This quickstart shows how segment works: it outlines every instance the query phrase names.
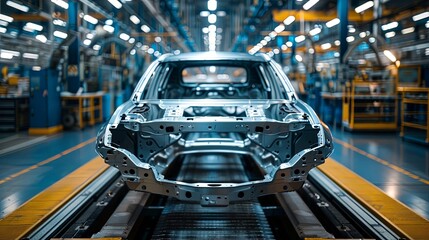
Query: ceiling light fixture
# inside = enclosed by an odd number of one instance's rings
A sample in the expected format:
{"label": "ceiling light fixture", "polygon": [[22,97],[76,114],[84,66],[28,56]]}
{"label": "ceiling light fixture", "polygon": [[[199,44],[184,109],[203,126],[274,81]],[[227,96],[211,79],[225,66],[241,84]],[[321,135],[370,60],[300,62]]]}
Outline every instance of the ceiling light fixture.
{"label": "ceiling light fixture", "polygon": [[286,18],[283,22],[285,25],[289,25],[295,21],[295,17],[294,16],[290,16]]}
{"label": "ceiling light fixture", "polygon": [[383,52],[386,57],[392,62],[395,62],[397,59],[396,58],[391,51],[387,50],[384,50]]}
{"label": "ceiling light fixture", "polygon": [[303,5],[303,9],[306,10],[308,10],[312,7],[318,2],[320,1],[318,0],[309,0],[308,2]]}
{"label": "ceiling light fixture", "polygon": [[354,36],[348,36],[346,39],[347,42],[353,42],[355,40]]}
{"label": "ceiling light fixture", "polygon": [[47,41],[47,40],[46,36],[42,35],[37,35],[35,38],[41,42],[44,43],[48,42]]}
{"label": "ceiling light fixture", "polygon": [[62,0],[51,0],[51,2],[62,8],[67,9],[68,9],[69,5],[68,3]]}
{"label": "ceiling light fixture", "polygon": [[314,36],[320,33],[321,31],[321,29],[319,28],[315,28],[311,30],[310,29],[309,34],[312,36]]}
{"label": "ceiling light fixture", "polygon": [[210,14],[210,12],[208,11],[201,11],[200,14],[201,17],[208,17]]}
{"label": "ceiling light fixture", "polygon": [[336,18],[335,18],[331,20],[326,23],[326,25],[329,29],[330,28],[340,23],[340,19]]}
{"label": "ceiling light fixture", "polygon": [[307,38],[303,35],[299,35],[301,36],[297,36],[295,39],[295,42],[298,43],[299,43],[305,40]]}
{"label": "ceiling light fixture", "polygon": [[326,44],[322,44],[321,47],[324,51],[325,50],[330,49],[332,45],[330,44],[332,43],[324,43]]}
{"label": "ceiling light fixture", "polygon": [[84,15],[83,19],[88,22],[95,25],[96,24],[98,23],[98,20],[90,15]]}
{"label": "ceiling light fixture", "polygon": [[133,23],[137,25],[138,24],[140,23],[140,19],[135,15],[131,15],[130,18],[130,19]]}
{"label": "ceiling light fixture", "polygon": [[392,22],[381,26],[381,29],[384,31],[392,29],[398,27],[399,23],[398,25],[398,22],[394,21],[396,22]]}
{"label": "ceiling light fixture", "polygon": [[108,25],[104,25],[103,28],[104,30],[110,33],[113,33],[115,29],[113,26]]}
{"label": "ceiling light fixture", "polygon": [[295,55],[295,59],[299,62],[302,62],[303,60],[302,56],[298,55]]}
{"label": "ceiling light fixture", "polygon": [[212,24],[216,23],[217,19],[217,18],[216,14],[210,14],[208,17],[208,21],[211,25]]}
{"label": "ceiling light fixture", "polygon": [[146,33],[150,32],[150,30],[149,26],[145,25],[142,25],[141,28],[142,31]]}
{"label": "ceiling light fixture", "polygon": [[279,25],[273,30],[277,33],[279,33],[284,31],[285,29],[285,25],[281,24]]}
{"label": "ceiling light fixture", "polygon": [[217,1],[215,0],[210,0],[207,2],[208,10],[213,11],[215,11],[217,8]]}
{"label": "ceiling light fixture", "polygon": [[428,12],[424,12],[416,15],[412,17],[413,21],[418,21],[429,17],[429,12],[427,11]]}
{"label": "ceiling light fixture", "polygon": [[89,39],[85,39],[83,42],[84,45],[89,46],[91,44],[91,40]]}
{"label": "ceiling light fixture", "polygon": [[67,38],[68,34],[64,32],[56,30],[56,31],[53,32],[53,35],[56,37],[64,39]]}
{"label": "ceiling light fixture", "polygon": [[25,26],[29,29],[35,30],[37,31],[41,31],[43,30],[43,26],[30,22],[27,22]]}
{"label": "ceiling light fixture", "polygon": [[2,14],[0,14],[0,20],[2,20],[10,23],[11,22],[14,20],[12,17]]}
{"label": "ceiling light fixture", "polygon": [[370,1],[366,2],[363,4],[355,8],[355,12],[358,13],[360,13],[374,6],[374,2],[373,1]]}
{"label": "ceiling light fixture", "polygon": [[119,36],[119,38],[125,41],[127,41],[131,38],[130,37],[129,35],[125,33],[121,33]]}
{"label": "ceiling light fixture", "polygon": [[119,9],[123,6],[122,5],[118,0],[108,0],[110,4],[111,3],[115,8]]}
{"label": "ceiling light fixture", "polygon": [[395,36],[397,34],[393,31],[389,32],[388,31],[385,35],[386,38],[391,38]]}
{"label": "ceiling light fixture", "polygon": [[15,2],[13,1],[8,0],[6,3],[6,5],[7,5],[14,8],[24,12],[28,12],[29,11],[29,7],[23,5]]}
{"label": "ceiling light fixture", "polygon": [[408,28],[402,29],[401,32],[402,34],[406,34],[411,33],[415,31],[415,28],[414,27],[410,27]]}

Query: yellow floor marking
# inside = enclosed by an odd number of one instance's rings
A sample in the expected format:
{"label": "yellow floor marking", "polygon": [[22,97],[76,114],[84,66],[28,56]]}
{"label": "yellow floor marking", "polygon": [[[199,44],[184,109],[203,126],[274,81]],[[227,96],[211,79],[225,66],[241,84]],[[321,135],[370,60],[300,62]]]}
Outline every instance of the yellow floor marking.
{"label": "yellow floor marking", "polygon": [[390,197],[375,186],[370,183],[336,161],[330,158],[322,165],[317,167],[338,185],[342,188],[361,204],[366,207],[369,211],[380,219],[388,226],[394,230],[398,234],[409,239],[428,239],[429,221],[425,219],[400,202]]}
{"label": "yellow floor marking", "polygon": [[66,203],[109,167],[107,166],[99,156],[84,165],[28,201],[16,210],[2,219],[0,219],[0,240],[20,239],[24,237],[37,227],[45,220]]}
{"label": "yellow floor marking", "polygon": [[28,172],[46,164],[56,160],[63,156],[64,156],[87,145],[91,143],[95,143],[96,137],[93,137],[93,138],[78,144],[77,145],[49,158],[29,167],[9,176],[1,180],[0,179],[0,184],[2,184],[11,180]]}
{"label": "yellow floor marking", "polygon": [[368,158],[384,165],[398,172],[408,176],[421,182],[425,184],[429,185],[429,180],[420,177],[402,168],[390,163],[389,162],[356,147],[348,143],[338,139],[334,138],[334,142],[335,142],[362,155],[368,157]]}

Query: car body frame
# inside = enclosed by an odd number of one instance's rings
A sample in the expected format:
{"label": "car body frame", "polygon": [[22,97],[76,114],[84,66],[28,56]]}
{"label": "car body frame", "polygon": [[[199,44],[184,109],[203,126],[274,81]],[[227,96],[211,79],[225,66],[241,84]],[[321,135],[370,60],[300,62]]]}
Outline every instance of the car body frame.
{"label": "car body frame", "polygon": [[[253,200],[260,196],[280,192],[297,190],[303,185],[309,171],[326,160],[333,150],[331,133],[309,106],[298,98],[291,84],[279,65],[267,56],[262,54],[255,55],[232,53],[188,53],[176,55],[164,55],[150,65],[137,85],[129,101],[118,107],[107,124],[100,129],[97,139],[96,150],[106,163],[119,169],[125,181],[130,189],[170,196],[181,200],[197,202],[204,206],[226,206],[231,202]],[[187,181],[168,176],[180,158],[189,156],[206,158],[215,156],[230,157],[251,160],[251,170],[259,173],[258,177],[248,179],[244,181]],[[209,74],[215,68],[222,69],[223,73]],[[209,83],[205,82],[212,74],[216,80]],[[202,80],[195,80],[196,76],[202,76]],[[193,69],[203,66],[203,70]],[[234,71],[226,74],[232,67]],[[189,74],[192,70],[195,74]]]}

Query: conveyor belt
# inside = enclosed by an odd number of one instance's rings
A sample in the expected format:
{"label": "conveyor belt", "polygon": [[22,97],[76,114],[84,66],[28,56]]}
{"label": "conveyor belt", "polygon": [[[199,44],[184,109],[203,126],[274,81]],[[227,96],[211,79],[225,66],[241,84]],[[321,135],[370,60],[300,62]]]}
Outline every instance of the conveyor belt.
{"label": "conveyor belt", "polygon": [[[232,204],[226,207],[203,207],[197,204],[182,202],[175,199],[169,199],[158,222],[159,222],[152,237],[154,239],[175,239],[206,238],[229,239],[239,236],[244,239],[274,239],[269,224],[259,203],[240,203]],[[185,156],[177,176],[177,180],[188,182],[241,182],[248,181],[243,165],[242,160],[238,154],[227,153],[223,154],[193,154]]]}
{"label": "conveyor belt", "polygon": [[175,199],[170,199],[163,211],[156,229],[152,237],[154,239],[199,239],[203,238],[216,239],[234,239],[238,236],[243,239],[274,239],[271,229],[265,217],[263,210],[259,203],[250,203],[232,204],[227,207],[217,207],[211,208],[205,207],[195,204],[181,202]]}

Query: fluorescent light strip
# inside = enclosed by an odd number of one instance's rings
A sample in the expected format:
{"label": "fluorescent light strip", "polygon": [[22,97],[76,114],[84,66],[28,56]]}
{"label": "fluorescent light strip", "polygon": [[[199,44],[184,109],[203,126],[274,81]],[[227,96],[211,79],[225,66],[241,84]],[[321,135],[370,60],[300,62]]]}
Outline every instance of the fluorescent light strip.
{"label": "fluorescent light strip", "polygon": [[21,4],[19,4],[13,1],[8,0],[6,3],[6,5],[7,5],[14,8],[24,12],[28,12],[29,11],[29,7],[25,6]]}
{"label": "fluorescent light strip", "polygon": [[337,18],[335,18],[331,20],[326,23],[326,25],[329,29],[330,28],[340,23],[340,20]]}
{"label": "fluorescent light strip", "polygon": [[0,27],[0,33],[6,33],[7,29],[8,28]]}
{"label": "fluorescent light strip", "polygon": [[386,38],[391,38],[395,36],[397,34],[393,31],[389,32],[388,31],[385,35]]}
{"label": "fluorescent light strip", "polygon": [[207,2],[208,10],[213,11],[215,11],[217,8],[217,1],[215,0],[210,0]]}
{"label": "fluorescent light strip", "polygon": [[398,27],[398,22],[394,21],[396,22],[392,22],[381,26],[381,29],[384,31],[392,29]]}
{"label": "fluorescent light strip", "polygon": [[119,36],[119,38],[125,41],[127,41],[131,38],[130,37],[129,35],[125,33],[121,33]]}
{"label": "fluorescent light strip", "polygon": [[360,13],[374,6],[374,2],[373,1],[369,1],[355,8],[355,12],[358,13]]}
{"label": "fluorescent light strip", "polygon": [[56,4],[56,5],[65,9],[68,9],[69,5],[68,3],[62,0],[51,0],[52,3]]}
{"label": "fluorescent light strip", "polygon": [[25,26],[30,29],[32,29],[37,31],[41,31],[43,30],[43,26],[30,22],[27,22]]}
{"label": "fluorescent light strip", "polygon": [[149,26],[145,25],[142,25],[141,28],[142,31],[146,33],[150,32],[150,30]]}
{"label": "fluorescent light strip", "polygon": [[318,0],[309,0],[308,2],[303,5],[303,9],[306,10],[308,10],[312,7],[318,2],[320,1]]}
{"label": "fluorescent light strip", "polygon": [[64,39],[67,38],[68,34],[64,32],[56,30],[56,31],[53,32],[53,35],[56,37]]}
{"label": "fluorescent light strip", "polygon": [[312,36],[314,36],[320,33],[321,31],[321,29],[319,28],[315,28],[311,30],[310,29],[309,34]]}
{"label": "fluorescent light strip", "polygon": [[131,15],[130,18],[130,19],[133,23],[137,25],[138,24],[140,23],[140,19],[135,15]]}
{"label": "fluorescent light strip", "polygon": [[42,35],[37,35],[35,38],[41,42],[44,43],[48,42],[47,41],[47,40],[46,36]]}
{"label": "fluorescent light strip", "polygon": [[289,25],[295,21],[295,17],[294,16],[290,16],[286,18],[283,22],[285,25]]}
{"label": "fluorescent light strip", "polygon": [[322,44],[321,47],[324,51],[325,50],[330,49],[332,45],[330,44],[332,43],[324,43],[326,44]]}
{"label": "fluorescent light strip", "polygon": [[118,0],[108,0],[108,2],[112,4],[115,8],[119,9],[123,6],[122,5]]}
{"label": "fluorescent light strip", "polygon": [[301,36],[297,36],[295,39],[295,42],[298,43],[299,43],[305,40],[305,36],[303,35],[299,35]]}
{"label": "fluorescent light strip", "polygon": [[59,19],[54,19],[53,22],[54,25],[61,26],[66,26],[67,25],[66,22]]}
{"label": "fluorescent light strip", "polygon": [[14,19],[12,17],[2,14],[0,14],[0,20],[2,20],[11,23],[9,22],[13,22]]}
{"label": "fluorescent light strip", "polygon": [[83,19],[88,22],[95,25],[96,24],[98,23],[98,20],[90,15],[84,15]]}
{"label": "fluorescent light strip", "polygon": [[355,40],[354,36],[348,36],[346,39],[347,42],[353,42]]}
{"label": "fluorescent light strip", "polygon": [[97,44],[96,44],[92,47],[94,48],[92,49],[97,51],[101,49],[101,46]]}
{"label": "fluorescent light strip", "polygon": [[23,58],[34,59],[38,59],[39,57],[39,55],[38,54],[30,53],[23,53]]}
{"label": "fluorescent light strip", "polygon": [[0,21],[0,25],[6,27],[7,27],[9,23],[5,21],[1,20]]}
{"label": "fluorescent light strip", "polygon": [[418,21],[429,17],[429,12],[427,11],[428,12],[424,12],[416,15],[412,17],[413,21]]}
{"label": "fluorescent light strip", "polygon": [[2,53],[12,54],[10,55],[18,57],[20,56],[20,52],[10,50],[2,49],[0,51]]}
{"label": "fluorescent light strip", "polygon": [[103,28],[104,30],[110,33],[113,33],[115,29],[114,28],[113,26],[108,25],[104,25]]}
{"label": "fluorescent light strip", "polygon": [[396,57],[388,50],[384,50],[383,52],[386,57],[391,61],[394,62],[396,61]]}
{"label": "fluorescent light strip", "polygon": [[410,27],[408,28],[402,29],[401,32],[403,34],[407,34],[411,33],[415,31],[415,28],[414,27]]}
{"label": "fluorescent light strip", "polygon": [[285,25],[281,24],[279,25],[273,30],[277,33],[279,33],[284,31],[285,29]]}

